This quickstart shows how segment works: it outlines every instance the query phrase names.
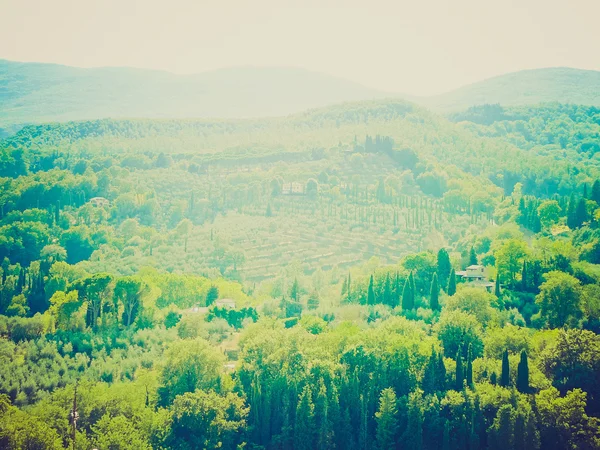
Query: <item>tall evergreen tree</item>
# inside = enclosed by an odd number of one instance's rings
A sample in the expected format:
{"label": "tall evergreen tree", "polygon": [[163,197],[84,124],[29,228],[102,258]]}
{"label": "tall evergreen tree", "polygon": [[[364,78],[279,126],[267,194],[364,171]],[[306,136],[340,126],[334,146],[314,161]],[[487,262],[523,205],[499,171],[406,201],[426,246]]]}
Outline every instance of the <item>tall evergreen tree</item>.
{"label": "tall evergreen tree", "polygon": [[310,309],[316,309],[319,307],[320,303],[320,299],[318,291],[316,289],[314,290],[313,290],[308,298],[307,303],[307,308]]}
{"label": "tall evergreen tree", "polygon": [[527,291],[528,287],[528,265],[526,260],[524,260],[523,263],[522,271],[521,276],[521,290],[523,291]]}
{"label": "tall evergreen tree", "polygon": [[358,442],[358,448],[362,450],[364,449],[368,449],[370,445],[369,441],[368,418],[368,411],[367,402],[364,395],[362,393],[360,396],[360,412],[359,419]]}
{"label": "tall evergreen tree", "polygon": [[526,450],[536,450],[540,449],[540,433],[538,428],[535,414],[531,413],[527,416],[526,427],[526,431],[525,446]]}
{"label": "tall evergreen tree", "polygon": [[385,304],[389,306],[393,306],[392,292],[391,287],[391,282],[389,272],[387,272],[384,284],[383,300],[384,304]]}
{"label": "tall evergreen tree", "polygon": [[573,229],[577,228],[576,206],[576,202],[575,195],[571,194],[568,204],[567,211],[567,224],[569,228]]}
{"label": "tall evergreen tree", "polygon": [[595,180],[592,186],[590,197],[590,201],[591,200],[595,202],[599,205],[600,205],[600,180]]}
{"label": "tall evergreen tree", "polygon": [[516,386],[518,391],[522,393],[526,393],[530,392],[529,379],[528,358],[525,350],[522,350],[520,356],[520,360],[517,367],[517,375]]}
{"label": "tall evergreen tree", "polygon": [[443,353],[440,352],[438,355],[438,361],[436,375],[436,386],[439,391],[446,391],[446,370]]}
{"label": "tall evergreen tree", "polygon": [[462,352],[459,348],[456,358],[455,382],[455,389],[459,391],[463,389],[464,383],[464,373],[462,356],[461,354]]}
{"label": "tall evergreen tree", "polygon": [[441,248],[438,252],[437,257],[437,272],[440,282],[443,287],[447,286],[448,280],[451,270],[451,264],[449,254],[445,248]]}
{"label": "tall evergreen tree", "polygon": [[404,286],[402,297],[402,311],[406,311],[414,309],[414,293],[412,289],[412,285],[411,280],[409,275],[406,280]]}
{"label": "tall evergreen tree", "polygon": [[438,371],[438,356],[433,347],[432,348],[432,352],[428,361],[425,368],[422,384],[422,388],[425,394],[432,394],[437,391]]}
{"label": "tall evergreen tree", "polygon": [[471,346],[469,343],[467,354],[466,375],[465,375],[467,386],[471,388],[473,387],[473,376],[472,359],[473,359]]}
{"label": "tall evergreen tree", "polygon": [[509,387],[510,385],[510,374],[509,359],[508,350],[505,350],[502,357],[502,365],[501,372],[500,385],[504,387]]}
{"label": "tall evergreen tree", "polygon": [[347,284],[346,282],[347,287],[346,296],[349,301],[351,298],[351,276],[349,271],[347,279]]}
{"label": "tall evergreen tree", "polygon": [[44,278],[40,269],[37,273],[30,273],[31,285],[27,297],[27,301],[29,308],[30,314],[33,315],[44,312],[48,309],[49,305],[48,301],[46,299]]}
{"label": "tall evergreen tree", "polygon": [[367,304],[370,305],[374,305],[376,302],[374,288],[374,278],[371,274],[368,288],[367,299]]}
{"label": "tall evergreen tree", "polygon": [[402,435],[401,440],[406,448],[417,450],[421,450],[423,446],[423,415],[421,406],[419,403],[419,397],[415,395],[409,396],[407,424],[406,429]]}
{"label": "tall evergreen tree", "polygon": [[496,297],[500,298],[501,294],[500,282],[500,278],[499,273],[497,273],[495,283],[495,288],[494,293]]}
{"label": "tall evergreen tree", "polygon": [[319,450],[325,450],[331,448],[332,444],[333,434],[329,413],[329,401],[326,387],[322,380],[321,381],[319,389],[315,402],[315,414],[316,436],[316,448]]}
{"label": "tall evergreen tree", "polygon": [[449,420],[446,419],[444,422],[443,436],[442,441],[442,450],[451,450],[450,433],[450,425]]}
{"label": "tall evergreen tree", "polygon": [[495,386],[497,383],[497,376],[496,372],[492,372],[490,376],[490,384]]}
{"label": "tall evergreen tree", "polygon": [[575,211],[575,228],[579,228],[583,226],[588,220],[587,205],[585,198],[580,198],[577,204]]}
{"label": "tall evergreen tree", "polygon": [[375,414],[377,427],[376,432],[376,437],[378,445],[378,449],[385,450],[395,450],[399,424],[396,394],[392,388],[387,388],[382,390],[379,400],[379,406],[378,410]]}
{"label": "tall evergreen tree", "polygon": [[6,281],[8,275],[10,263],[9,258],[5,257],[2,262],[1,266],[2,272],[2,280],[1,278],[2,283],[0,284],[5,285]]}
{"label": "tall evergreen tree", "polygon": [[478,263],[477,255],[473,246],[471,246],[469,256],[469,265],[477,265]]}
{"label": "tall evergreen tree", "polygon": [[431,283],[429,299],[430,299],[430,308],[435,311],[437,311],[440,309],[439,298],[440,290],[439,286],[437,273],[434,273],[432,277],[432,281]]}
{"label": "tall evergreen tree", "polygon": [[294,430],[294,450],[313,450],[315,447],[315,433],[314,410],[314,405],[312,401],[312,393],[310,387],[306,384],[299,397],[296,412]]}
{"label": "tall evergreen tree", "polygon": [[455,271],[452,267],[448,280],[448,286],[446,291],[449,296],[453,296],[456,292],[456,276]]}
{"label": "tall evergreen tree", "polygon": [[295,302],[299,302],[300,292],[299,284],[297,278],[295,278],[290,291],[290,296],[291,300]]}
{"label": "tall evergreen tree", "polygon": [[512,449],[514,444],[514,410],[510,404],[502,405],[498,411],[491,430],[492,434],[492,444],[491,448],[504,449]]}

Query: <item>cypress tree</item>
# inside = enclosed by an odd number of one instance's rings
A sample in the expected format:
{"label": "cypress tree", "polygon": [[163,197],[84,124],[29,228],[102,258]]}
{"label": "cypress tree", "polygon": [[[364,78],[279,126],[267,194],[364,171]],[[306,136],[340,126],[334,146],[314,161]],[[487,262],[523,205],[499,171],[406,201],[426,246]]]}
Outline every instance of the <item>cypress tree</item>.
{"label": "cypress tree", "polygon": [[435,311],[440,310],[439,297],[440,290],[438,282],[438,277],[436,273],[433,273],[430,291],[430,308]]}
{"label": "cypress tree", "polygon": [[411,271],[409,275],[409,279],[411,288],[412,299],[413,309],[415,304],[416,288],[414,277],[414,273]]}
{"label": "cypress tree", "polygon": [[595,202],[599,205],[600,205],[600,181],[597,180],[593,183],[590,196],[590,200],[594,201]]}
{"label": "cypress tree", "polygon": [[567,224],[569,228],[573,229],[577,228],[576,205],[575,197],[574,194],[571,194],[568,204],[567,211]]}
{"label": "cypress tree", "polygon": [[315,420],[317,437],[316,438],[317,449],[326,449],[331,448],[333,433],[331,429],[331,424],[329,416],[329,402],[325,385],[321,379],[319,390],[315,403]]}
{"label": "cypress tree", "polygon": [[297,278],[295,278],[290,292],[290,297],[292,301],[297,302],[299,301],[299,284]]}
{"label": "cypress tree", "polygon": [[527,353],[522,349],[517,369],[517,375],[516,386],[518,391],[522,393],[528,393],[530,389],[529,384],[529,377],[528,360]]}
{"label": "cypress tree", "polygon": [[438,390],[436,385],[437,383],[438,361],[438,357],[436,352],[432,346],[432,352],[428,361],[425,368],[422,384],[422,388],[425,394],[432,394]]}
{"label": "cypress tree", "polygon": [[469,260],[469,265],[477,265],[478,263],[477,255],[475,251],[473,245],[470,249]]}
{"label": "cypress tree", "polygon": [[347,290],[346,294],[348,299],[352,298],[351,297],[351,276],[349,271],[347,279]]}
{"label": "cypress tree", "polygon": [[437,257],[437,270],[438,276],[442,286],[446,286],[448,282],[448,278],[450,274],[451,270],[451,264],[449,254],[445,248],[441,248],[438,252]]}
{"label": "cypress tree", "polygon": [[379,400],[379,409],[375,414],[377,427],[376,432],[376,437],[379,449],[386,450],[392,450],[396,448],[396,438],[399,426],[398,419],[397,400],[395,392],[392,388],[387,388],[382,390]]}
{"label": "cypress tree", "polygon": [[368,421],[367,402],[362,394],[360,396],[360,417],[358,439],[358,447],[361,449],[366,449],[369,447],[368,436]]}
{"label": "cypress tree", "polygon": [[502,367],[501,372],[500,385],[504,387],[509,387],[510,385],[510,370],[509,363],[508,352],[509,351],[505,350],[502,357]]}
{"label": "cypress tree", "polygon": [[492,385],[496,385],[497,383],[497,376],[496,372],[492,372],[492,374],[490,376],[490,382]]}
{"label": "cypress tree", "polygon": [[528,213],[524,197],[521,197],[519,201],[519,207],[518,205],[519,215],[517,219],[517,223],[520,225],[525,226],[527,219]]}
{"label": "cypress tree", "polygon": [[2,272],[2,284],[3,286],[6,282],[6,281],[8,274],[10,263],[9,259],[6,257],[5,257],[2,262],[1,266]]}
{"label": "cypress tree", "polygon": [[587,206],[585,198],[581,198],[578,202],[576,207],[575,214],[575,227],[580,228],[588,219]]}
{"label": "cypress tree", "polygon": [[384,284],[383,301],[386,305],[393,306],[392,294],[391,289],[391,282],[389,272],[386,275],[385,283]]}
{"label": "cypress tree", "polygon": [[525,448],[529,450],[530,448],[535,450],[540,448],[540,435],[536,421],[536,417],[534,413],[530,413],[527,418],[526,427]]}
{"label": "cypress tree", "polygon": [[455,388],[458,392],[459,391],[463,389],[464,381],[464,374],[463,363],[462,359],[461,350],[459,348],[456,358],[455,384]]}
{"label": "cypress tree", "polygon": [[347,292],[347,278],[344,278],[342,285],[341,294],[342,298]]}
{"label": "cypress tree", "polygon": [[528,285],[528,276],[527,271],[528,267],[527,265],[527,261],[524,260],[523,263],[521,278],[521,287],[522,291],[527,291]]}
{"label": "cypress tree", "polygon": [[446,391],[446,369],[444,361],[443,354],[439,352],[438,357],[438,361],[436,375],[436,386],[439,391]]}
{"label": "cypress tree", "polygon": [[23,293],[24,287],[25,289],[26,279],[26,270],[25,268],[21,268],[19,272],[19,276],[17,281],[16,292],[19,293]]}
{"label": "cypress tree", "polygon": [[267,217],[271,217],[273,216],[272,209],[270,203],[268,203],[265,215]]}
{"label": "cypress tree", "polygon": [[508,449],[512,449],[514,442],[514,411],[511,405],[506,404],[501,406],[497,413],[492,430],[493,435],[497,448]]}
{"label": "cypress tree", "polygon": [[310,450],[314,449],[315,424],[314,423],[314,405],[311,399],[312,395],[310,387],[306,385],[300,395],[297,403],[294,431],[294,450]]}
{"label": "cypress tree", "polygon": [[401,441],[404,443],[405,447],[415,450],[421,450],[423,447],[423,415],[419,401],[417,396],[409,396],[408,411],[407,423],[406,428],[401,437]]}
{"label": "cypress tree", "polygon": [[392,288],[391,286],[391,296],[390,301],[391,301],[390,305],[393,309],[394,308],[398,306],[400,302],[400,277],[398,272],[396,272],[393,282],[391,279]]}
{"label": "cypress tree", "polygon": [[472,358],[472,354],[471,345],[469,344],[467,355],[466,379],[467,386],[471,388],[473,387],[473,377]]}
{"label": "cypress tree", "polygon": [[374,278],[371,274],[368,289],[367,304],[370,305],[374,305],[375,303],[374,282]]}
{"label": "cypress tree", "polygon": [[410,280],[410,275],[406,280],[404,286],[402,297],[402,307],[403,311],[407,311],[414,308],[414,294],[412,291],[412,286]]}
{"label": "cypress tree", "polygon": [[495,286],[495,292],[494,292],[496,297],[500,298],[501,294],[500,283],[500,279],[499,274],[496,275]]}
{"label": "cypress tree", "polygon": [[317,290],[316,289],[311,292],[311,293],[307,301],[307,308],[310,309],[315,309],[319,307],[320,301],[319,295]]}
{"label": "cypress tree", "polygon": [[449,420],[446,419],[444,423],[443,435],[442,444],[442,450],[449,450],[451,449],[450,438],[450,427]]}
{"label": "cypress tree", "polygon": [[456,277],[455,270],[451,269],[450,275],[448,281],[447,293],[449,296],[453,296],[456,292]]}

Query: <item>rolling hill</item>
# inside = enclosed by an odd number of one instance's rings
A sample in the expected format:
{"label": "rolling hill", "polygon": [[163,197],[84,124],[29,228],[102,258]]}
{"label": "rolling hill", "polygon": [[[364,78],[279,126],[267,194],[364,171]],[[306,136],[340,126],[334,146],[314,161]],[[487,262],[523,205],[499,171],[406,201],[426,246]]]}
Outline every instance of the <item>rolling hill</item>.
{"label": "rolling hill", "polygon": [[600,71],[584,70],[569,68],[545,68],[541,69],[527,70],[502,75],[478,82],[440,95],[418,99],[417,101],[425,106],[440,112],[451,112],[465,109],[477,105],[498,103],[505,106],[528,105],[552,102],[580,104],[593,106],[600,105]]}
{"label": "rolling hill", "polygon": [[281,116],[344,102],[379,99],[386,97],[405,97],[437,112],[448,113],[487,103],[509,106],[555,102],[588,105],[600,105],[600,72],[567,68],[552,68],[527,70],[494,77],[436,96],[416,98],[374,90],[348,80],[297,68],[257,67],[244,67],[221,69],[193,75],[178,75],[161,71],[127,68],[105,68],[85,69],[52,64],[24,63],[0,60],[0,137],[12,134],[26,124],[34,123],[111,118],[249,118]]}
{"label": "rolling hill", "polygon": [[212,117],[232,118],[278,116],[345,101],[363,100],[384,97],[385,93],[367,88],[357,83],[302,69],[269,67],[262,68],[246,67],[221,69],[194,75],[178,75],[166,72],[128,68],[108,68],[86,69],[50,64],[14,62],[0,59],[0,128],[15,128],[14,125],[43,122],[94,119],[110,117],[115,118],[138,117],[155,118]]}

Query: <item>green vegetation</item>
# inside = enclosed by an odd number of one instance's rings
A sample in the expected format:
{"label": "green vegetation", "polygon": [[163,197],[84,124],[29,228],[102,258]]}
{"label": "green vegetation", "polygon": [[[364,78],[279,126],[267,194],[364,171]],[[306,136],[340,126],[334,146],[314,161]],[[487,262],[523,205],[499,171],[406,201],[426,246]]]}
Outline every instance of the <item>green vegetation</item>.
{"label": "green vegetation", "polygon": [[231,121],[167,120],[109,120],[28,126],[0,143],[0,448],[165,449],[557,449],[600,449],[600,175],[592,145],[598,137],[598,111],[590,107],[555,105],[506,109],[487,105],[445,119],[407,102],[384,101],[341,105],[278,119]]}

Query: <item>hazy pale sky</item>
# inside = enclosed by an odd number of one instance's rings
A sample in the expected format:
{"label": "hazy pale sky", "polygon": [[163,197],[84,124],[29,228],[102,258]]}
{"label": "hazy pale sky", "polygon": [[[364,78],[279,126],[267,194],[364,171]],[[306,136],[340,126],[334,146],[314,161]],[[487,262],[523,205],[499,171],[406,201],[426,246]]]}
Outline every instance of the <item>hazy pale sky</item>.
{"label": "hazy pale sky", "polygon": [[224,67],[245,65],[266,66],[296,66],[347,78],[383,90],[416,94],[433,94],[499,74],[529,68],[564,66],[600,70],[600,0],[296,0],[0,0],[0,58],[24,61],[52,62],[82,67],[125,66],[160,69],[178,73],[191,73]]}

